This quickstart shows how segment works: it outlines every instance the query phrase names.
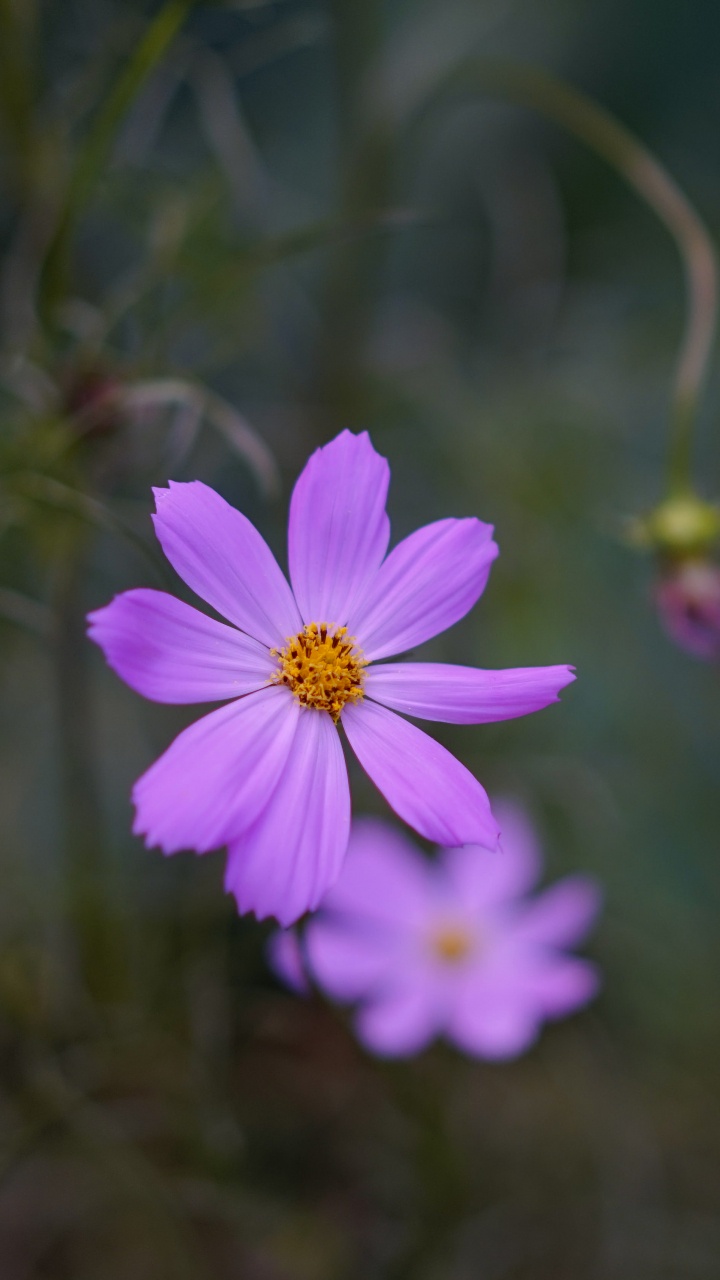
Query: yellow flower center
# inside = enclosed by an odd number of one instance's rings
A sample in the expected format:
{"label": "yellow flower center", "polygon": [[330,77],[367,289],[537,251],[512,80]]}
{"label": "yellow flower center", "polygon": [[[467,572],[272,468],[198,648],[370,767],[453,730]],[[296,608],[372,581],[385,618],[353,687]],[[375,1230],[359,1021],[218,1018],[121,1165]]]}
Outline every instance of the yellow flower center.
{"label": "yellow flower center", "polygon": [[336,723],[346,703],[361,699],[363,695],[363,671],[367,664],[353,637],[348,635],[345,627],[333,628],[327,624],[309,623],[298,635],[288,638],[285,648],[272,650],[272,655],[278,659],[278,669],[273,676],[273,680],[288,687],[302,705],[329,712]]}
{"label": "yellow flower center", "polygon": [[438,929],[433,935],[431,941],[432,950],[439,959],[448,964],[456,964],[466,959],[474,947],[475,941],[469,931],[460,926],[450,925]]}

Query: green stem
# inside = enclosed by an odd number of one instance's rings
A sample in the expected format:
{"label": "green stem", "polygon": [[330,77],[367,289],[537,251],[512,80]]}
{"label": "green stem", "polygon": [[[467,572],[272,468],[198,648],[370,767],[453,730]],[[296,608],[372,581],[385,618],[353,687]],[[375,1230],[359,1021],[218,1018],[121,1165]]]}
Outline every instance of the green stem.
{"label": "green stem", "polygon": [[125,539],[142,557],[146,566],[152,569],[155,578],[162,586],[167,586],[170,580],[164,563],[148,544],[133,528],[120,518],[103,502],[52,477],[38,472],[27,471],[16,474],[14,478],[14,490],[18,493],[48,507],[71,514],[91,526]]}
{"label": "green stem", "polygon": [[80,971],[89,994],[102,1001],[114,1001],[124,993],[124,982],[119,913],[110,907],[104,851],[103,827],[95,771],[96,750],[88,664],[88,644],[85,632],[81,593],[84,563],[84,540],[68,552],[60,568],[55,607],[56,631],[54,648],[61,779],[61,814],[67,877],[68,911],[75,938]]}
{"label": "green stem", "polygon": [[166,0],[146,31],[104,102],[82,146],[69,185],[64,212],[46,258],[41,301],[46,309],[65,294],[69,272],[70,245],[77,217],[88,195],[105,166],[118,128],[143,84],[162,58],[196,0]]}
{"label": "green stem", "polygon": [[668,474],[668,486],[672,495],[691,491],[691,451],[697,404],[707,372],[714,339],[717,318],[718,270],[714,246],[706,227],[673,178],[645,145],[601,106],[548,73],[527,65],[473,59],[455,69],[443,87],[480,89],[531,107],[569,132],[607,162],[650,207],[674,239],[683,263],[687,296],[686,323],[674,377]]}

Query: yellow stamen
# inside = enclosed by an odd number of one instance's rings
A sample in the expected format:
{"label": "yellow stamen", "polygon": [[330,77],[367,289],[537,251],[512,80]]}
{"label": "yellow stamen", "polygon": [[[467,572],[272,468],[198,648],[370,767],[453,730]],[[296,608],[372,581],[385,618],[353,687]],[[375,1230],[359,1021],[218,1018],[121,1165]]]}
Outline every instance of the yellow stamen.
{"label": "yellow stamen", "polygon": [[450,964],[456,964],[467,958],[474,946],[474,940],[469,932],[460,926],[451,925],[439,929],[432,935],[431,946],[436,956],[443,961]]}
{"label": "yellow stamen", "polygon": [[272,655],[278,659],[278,669],[271,679],[287,686],[302,705],[329,712],[336,724],[346,703],[361,699],[363,695],[363,670],[367,664],[353,637],[348,636],[346,627],[335,628],[327,624],[309,623],[298,635],[288,638],[285,648],[272,650]]}

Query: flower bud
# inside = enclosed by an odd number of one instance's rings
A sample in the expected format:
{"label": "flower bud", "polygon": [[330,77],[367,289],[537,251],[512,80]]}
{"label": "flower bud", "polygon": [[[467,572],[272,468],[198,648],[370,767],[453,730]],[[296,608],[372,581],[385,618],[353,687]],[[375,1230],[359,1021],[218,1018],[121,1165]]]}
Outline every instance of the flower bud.
{"label": "flower bud", "polygon": [[631,541],[637,546],[658,551],[664,556],[683,559],[707,551],[720,537],[720,507],[705,501],[693,493],[667,498],[647,515],[632,522],[629,531]]}
{"label": "flower bud", "polygon": [[122,385],[117,375],[101,364],[88,362],[66,370],[61,382],[62,394],[62,407],[64,414],[73,424],[78,435],[86,437],[98,437],[114,434],[122,426],[122,416],[119,403],[119,395]]}
{"label": "flower bud", "polygon": [[655,587],[655,600],[662,623],[668,635],[681,648],[696,657],[707,661],[720,660],[720,567],[705,559],[685,559],[668,566]]}

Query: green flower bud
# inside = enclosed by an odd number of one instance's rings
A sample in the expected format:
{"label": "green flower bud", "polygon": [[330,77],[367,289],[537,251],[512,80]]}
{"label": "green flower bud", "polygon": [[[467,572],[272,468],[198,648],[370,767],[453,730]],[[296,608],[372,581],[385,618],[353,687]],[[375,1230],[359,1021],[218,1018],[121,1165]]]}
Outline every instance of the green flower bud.
{"label": "green flower bud", "polygon": [[653,550],[673,559],[682,559],[705,551],[720,538],[720,506],[704,501],[692,493],[683,496],[667,498],[646,516],[637,518],[630,526],[629,536],[634,545]]}

